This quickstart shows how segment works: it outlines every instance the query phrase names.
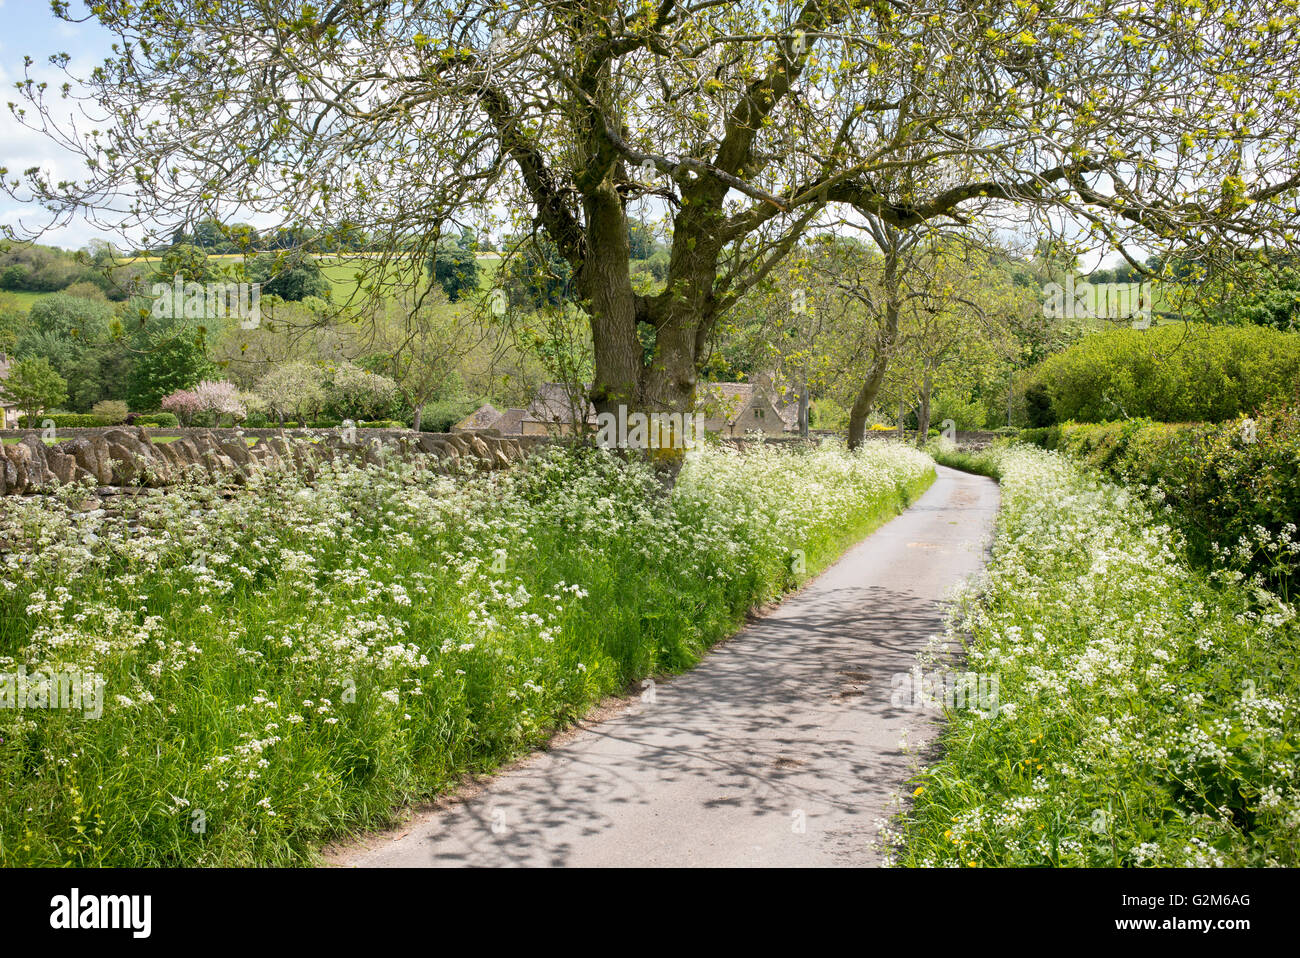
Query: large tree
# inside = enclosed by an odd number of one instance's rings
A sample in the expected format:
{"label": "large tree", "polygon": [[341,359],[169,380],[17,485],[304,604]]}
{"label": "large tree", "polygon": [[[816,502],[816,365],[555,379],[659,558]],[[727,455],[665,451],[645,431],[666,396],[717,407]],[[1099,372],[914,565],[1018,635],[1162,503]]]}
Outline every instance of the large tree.
{"label": "large tree", "polygon": [[[947,218],[988,199],[1069,214],[1139,267],[1131,243],[1156,252],[1191,247],[1198,256],[1292,242],[1296,213],[1297,3],[1248,0],[987,0],[815,0],[745,3],[716,0],[411,0],[309,4],[279,0],[101,0],[92,14],[120,36],[117,54],[65,95],[88,91],[94,131],[64,123],[58,88],[29,77],[23,118],[84,153],[92,165],[81,183],[53,183],[35,170],[14,191],[46,203],[59,217],[84,208],[116,227],[162,231],[213,216],[277,216],[300,237],[328,223],[353,223],[395,256],[427,255],[445,224],[481,225],[504,208],[547,239],[572,267],[575,290],[590,320],[595,363],[591,394],[597,408],[691,409],[698,368],[722,316],[812,229],[863,213],[896,230]],[[628,209],[669,215],[671,251],[665,286],[652,294],[637,292],[629,274]],[[376,256],[365,289],[388,294],[393,272]]]}

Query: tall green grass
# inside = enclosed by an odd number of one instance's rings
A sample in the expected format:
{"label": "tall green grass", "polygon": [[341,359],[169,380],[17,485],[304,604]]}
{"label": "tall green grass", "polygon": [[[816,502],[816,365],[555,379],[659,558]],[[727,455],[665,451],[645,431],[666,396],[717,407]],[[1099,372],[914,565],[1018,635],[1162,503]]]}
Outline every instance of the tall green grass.
{"label": "tall green grass", "polygon": [[832,445],[806,454],[763,448],[744,455],[711,448],[694,451],[669,499],[650,470],[601,452],[549,451],[516,470],[476,477],[440,477],[413,463],[326,466],[310,485],[292,472],[260,475],[232,494],[200,485],[141,500],[136,529],[110,517],[73,521],[68,510],[38,500],[0,501],[0,540],[11,544],[0,603],[0,670],[94,670],[107,684],[102,718],[57,710],[0,710],[0,865],[279,865],[307,863],[326,839],[391,821],[397,805],[436,794],[542,743],[604,696],[626,690],[643,677],[687,669],[751,610],[831,562],[851,541],[901,509],[934,479],[928,459],[911,449],[874,444],[853,456]]}
{"label": "tall green grass", "polygon": [[1259,587],[1245,587],[1241,572],[1199,570],[1187,561],[1179,537],[1130,491],[1086,476],[1060,455],[1020,446],[998,452],[1003,506],[987,584],[965,599],[946,638],[965,652],[957,669],[973,672],[998,689],[997,707],[976,712],[951,701],[937,759],[916,778],[914,803],[891,838],[898,863],[931,866],[1295,866],[1300,863],[1300,795],[1295,757],[1300,746],[1300,634],[1294,606]]}

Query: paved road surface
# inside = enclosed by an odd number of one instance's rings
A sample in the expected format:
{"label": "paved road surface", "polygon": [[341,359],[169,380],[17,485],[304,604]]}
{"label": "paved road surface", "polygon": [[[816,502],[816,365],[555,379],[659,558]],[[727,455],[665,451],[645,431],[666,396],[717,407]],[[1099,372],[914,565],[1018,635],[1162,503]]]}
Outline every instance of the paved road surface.
{"label": "paved road surface", "polygon": [[912,508],[871,535],[805,589],[719,647],[690,672],[657,686],[654,696],[495,777],[471,799],[441,810],[422,813],[402,827],[328,856],[334,864],[365,866],[868,866],[877,863],[875,820],[886,817],[916,761],[899,747],[904,735],[913,750],[936,732],[935,713],[890,706],[892,676],[910,671],[914,655],[942,625],[942,599],[982,565],[999,497],[993,481],[940,467],[937,481]]}

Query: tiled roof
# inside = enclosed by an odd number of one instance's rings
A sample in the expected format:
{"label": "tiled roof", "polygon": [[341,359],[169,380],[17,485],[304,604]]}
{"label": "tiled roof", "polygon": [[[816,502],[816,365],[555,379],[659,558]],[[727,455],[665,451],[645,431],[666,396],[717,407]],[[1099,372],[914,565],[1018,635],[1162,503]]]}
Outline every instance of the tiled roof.
{"label": "tiled roof", "polygon": [[521,425],[525,412],[523,408],[509,408],[490,426],[505,435],[518,435],[522,433]]}
{"label": "tiled roof", "polygon": [[754,387],[753,383],[719,382],[701,384],[697,393],[697,409],[707,417],[724,419],[728,424],[734,423],[749,403],[753,395]]}
{"label": "tiled roof", "polygon": [[493,427],[494,422],[501,417],[501,412],[489,404],[485,404],[456,424],[453,428],[461,430],[487,429]]}
{"label": "tiled roof", "polygon": [[783,396],[779,387],[768,388],[769,378],[761,377],[763,381],[759,383],[721,382],[700,384],[697,397],[697,408],[707,416],[724,418],[729,425],[734,423],[753,398],[755,391],[761,389],[769,398],[785,426],[792,429],[798,426],[798,396],[792,389],[787,389]]}

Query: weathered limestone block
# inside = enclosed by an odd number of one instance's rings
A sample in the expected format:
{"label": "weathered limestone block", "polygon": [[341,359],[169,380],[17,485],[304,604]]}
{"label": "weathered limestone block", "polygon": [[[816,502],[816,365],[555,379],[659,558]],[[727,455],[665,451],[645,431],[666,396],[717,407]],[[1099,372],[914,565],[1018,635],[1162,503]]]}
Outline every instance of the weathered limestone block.
{"label": "weathered limestone block", "polygon": [[247,468],[251,460],[247,444],[239,437],[218,440],[218,446],[221,452],[242,469],[246,474]]}
{"label": "weathered limestone block", "polygon": [[483,439],[475,435],[470,441],[470,452],[475,456],[480,459],[490,463],[492,460],[491,452]]}
{"label": "weathered limestone block", "polygon": [[95,450],[93,445],[87,438],[76,438],[61,444],[61,451],[66,455],[71,456],[76,464],[78,480],[87,479],[98,482],[98,467],[95,457]]}
{"label": "weathered limestone block", "polygon": [[169,444],[182,465],[183,470],[186,474],[197,468],[207,469],[201,452],[193,440],[186,437]]}
{"label": "weathered limestone block", "polygon": [[138,459],[150,459],[154,457],[154,445],[146,433],[142,438],[139,432],[120,429],[111,429],[102,434],[105,440],[129,451]]}
{"label": "weathered limestone block", "polygon": [[48,449],[46,455],[46,465],[50,472],[60,485],[69,485],[76,481],[79,468],[75,458],[55,446]]}
{"label": "weathered limestone block", "polygon": [[9,493],[21,493],[27,491],[28,483],[27,463],[31,455],[29,448],[19,445],[2,445],[1,449],[6,463],[6,479]]}
{"label": "weathered limestone block", "polygon": [[510,468],[510,460],[505,452],[504,441],[497,435],[484,434],[477,437],[489,452],[489,468],[496,469]]}
{"label": "weathered limestone block", "polygon": [[284,438],[276,436],[264,440],[266,446],[274,455],[277,459],[284,460],[290,457],[290,453],[289,445]]}
{"label": "weathered limestone block", "polygon": [[110,439],[107,443],[108,455],[111,461],[110,467],[112,480],[112,484],[122,486],[132,485],[137,478],[144,476],[143,459],[130,449]]}
{"label": "weathered limestone block", "polygon": [[186,464],[183,460],[174,442],[156,444],[155,449],[160,463],[165,465],[171,474],[177,474]]}
{"label": "weathered limestone block", "polygon": [[237,482],[242,482],[245,477],[243,472],[239,468],[236,463],[223,453],[215,450],[206,450],[203,456],[204,465],[208,468],[209,473],[217,480],[227,476]]}
{"label": "weathered limestone block", "polygon": [[30,451],[29,474],[29,481],[31,489],[43,488],[53,482],[55,477],[48,467],[48,453],[50,448],[35,435],[29,434],[22,439],[18,445],[26,448]]}
{"label": "weathered limestone block", "polygon": [[386,458],[386,454],[382,442],[377,439],[372,439],[363,445],[360,450],[362,463],[375,466],[383,464]]}

